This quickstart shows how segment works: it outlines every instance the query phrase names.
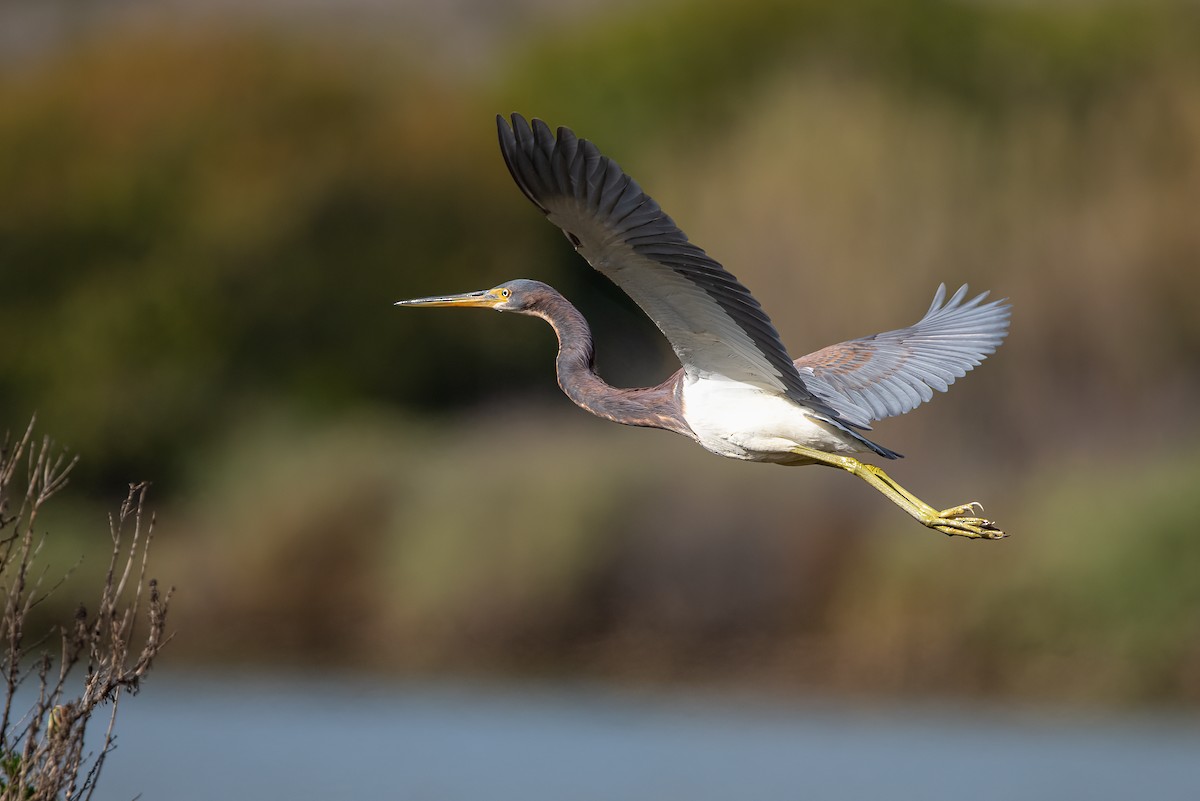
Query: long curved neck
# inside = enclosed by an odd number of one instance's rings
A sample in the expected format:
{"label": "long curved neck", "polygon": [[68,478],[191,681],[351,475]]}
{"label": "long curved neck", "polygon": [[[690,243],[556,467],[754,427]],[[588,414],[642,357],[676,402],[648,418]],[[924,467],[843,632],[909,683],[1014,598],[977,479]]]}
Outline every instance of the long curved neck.
{"label": "long curved neck", "polygon": [[592,335],[586,319],[569,301],[556,292],[547,292],[526,312],[545,319],[555,331],[559,344],[556,366],[558,382],[564,393],[579,407],[599,417],[626,425],[660,428],[695,437],[683,418],[677,379],[673,377],[656,387],[624,389],[611,386],[597,375],[594,368],[594,352]]}

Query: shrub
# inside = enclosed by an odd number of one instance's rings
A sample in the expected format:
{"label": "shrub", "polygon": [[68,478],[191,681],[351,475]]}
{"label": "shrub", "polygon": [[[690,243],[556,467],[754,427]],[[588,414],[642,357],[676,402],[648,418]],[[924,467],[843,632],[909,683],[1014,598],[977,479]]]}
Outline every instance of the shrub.
{"label": "shrub", "polygon": [[[155,580],[146,581],[146,567],[154,520],[144,509],[148,484],[132,484],[116,516],[110,516],[111,558],[93,613],[80,605],[73,622],[43,636],[31,636],[27,628],[31,612],[64,584],[65,578],[48,584],[38,561],[46,535],[37,531],[42,508],[66,483],[76,462],[46,439],[34,440],[32,422],[18,442],[6,437],[0,452],[0,591],[3,607],[0,623],[0,682],[5,692],[0,721],[0,801],[20,799],[91,799],[106,757],[114,744],[114,724],[121,696],[138,692],[140,682],[169,638],[164,632],[171,590],[161,593]],[[86,734],[92,718],[105,703],[109,705],[102,736],[92,753]],[[82,689],[75,695],[68,689],[81,666],[84,670]],[[26,711],[21,710],[31,689],[35,697]],[[148,624],[144,633],[136,626],[139,616]]]}

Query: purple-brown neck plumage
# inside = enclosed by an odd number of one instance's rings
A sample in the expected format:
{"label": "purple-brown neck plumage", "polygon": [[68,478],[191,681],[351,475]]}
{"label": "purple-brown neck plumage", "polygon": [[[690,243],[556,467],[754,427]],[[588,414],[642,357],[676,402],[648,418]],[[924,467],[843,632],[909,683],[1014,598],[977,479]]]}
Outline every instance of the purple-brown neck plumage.
{"label": "purple-brown neck plumage", "polygon": [[581,313],[558,292],[547,287],[538,293],[537,299],[522,311],[546,320],[554,329],[559,341],[559,350],[556,362],[558,382],[565,394],[578,406],[599,417],[626,425],[659,428],[677,432],[694,439],[695,435],[682,417],[679,382],[681,371],[656,387],[627,389],[610,386],[595,373],[593,341],[589,325]]}

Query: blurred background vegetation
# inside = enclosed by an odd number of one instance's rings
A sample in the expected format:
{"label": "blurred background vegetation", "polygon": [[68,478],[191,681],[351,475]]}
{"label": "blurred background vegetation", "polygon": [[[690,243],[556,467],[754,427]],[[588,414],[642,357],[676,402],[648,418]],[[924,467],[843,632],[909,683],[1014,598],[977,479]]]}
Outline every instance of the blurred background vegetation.
{"label": "blurred background vegetation", "polygon": [[[795,691],[986,694],[1106,703],[1200,703],[1200,427],[1194,413],[1200,378],[1200,11],[1187,2],[1023,3],[940,0],[773,0],[552,4],[531,0],[507,4],[250,4],[12,3],[0,13],[0,428],[21,430],[30,416],[83,458],[65,506],[45,524],[69,535],[132,480],[155,481],[162,569],[179,587],[173,661],[366,666],[386,672],[491,671],[665,681],[738,681]],[[582,262],[513,187],[496,150],[493,115],[514,110],[573,128],[619,160],[698,242],[753,288],[794,353],[916,321],[940,281],[989,289],[1014,301],[1013,333],[998,354],[933,406],[876,427],[876,440],[910,456],[891,472],[921,496],[945,506],[978,497],[1014,536],[999,545],[950,541],[922,530],[861,484],[838,474],[726,462],[665,433],[616,428],[575,410],[554,385],[554,337],[541,323],[481,313],[395,311],[392,300],[537,277],[561,288],[595,323],[601,372],[618,385],[656,382],[673,370],[670,351],[633,305]],[[64,565],[107,543],[54,540]]]}

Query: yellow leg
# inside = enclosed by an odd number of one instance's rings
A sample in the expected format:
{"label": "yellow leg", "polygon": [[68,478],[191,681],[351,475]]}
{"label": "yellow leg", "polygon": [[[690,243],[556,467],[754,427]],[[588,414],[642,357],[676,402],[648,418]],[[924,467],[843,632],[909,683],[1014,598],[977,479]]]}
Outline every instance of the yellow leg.
{"label": "yellow leg", "polygon": [[798,446],[792,452],[818,463],[845,470],[861,478],[925,526],[951,536],[961,536],[977,539],[1000,539],[1007,535],[992,521],[974,516],[982,511],[982,506],[975,501],[939,512],[910,493],[878,467],[850,457]]}

